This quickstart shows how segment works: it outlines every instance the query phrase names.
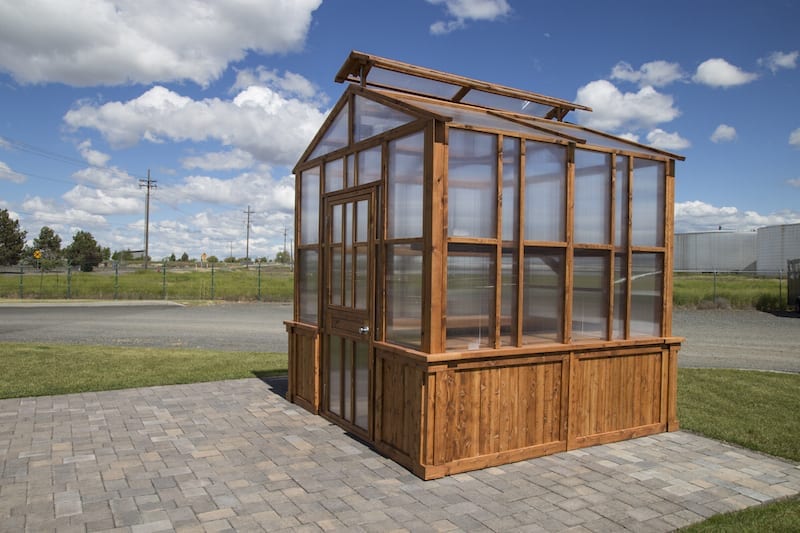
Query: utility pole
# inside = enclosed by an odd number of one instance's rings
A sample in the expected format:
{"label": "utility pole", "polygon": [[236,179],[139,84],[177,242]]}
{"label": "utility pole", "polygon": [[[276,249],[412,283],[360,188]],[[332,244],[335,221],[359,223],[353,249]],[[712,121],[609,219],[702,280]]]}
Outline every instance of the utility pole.
{"label": "utility pole", "polygon": [[286,252],[287,250],[287,227],[284,223],[284,242],[283,251]]}
{"label": "utility pole", "polygon": [[250,206],[248,205],[247,209],[244,213],[247,215],[246,230],[246,261],[249,261],[249,246],[250,224],[250,216],[255,212],[250,210]]}
{"label": "utility pole", "polygon": [[156,180],[151,180],[150,175],[150,169],[147,170],[147,179],[139,179],[139,184],[140,188],[146,188],[145,219],[145,231],[144,236],[145,240],[144,259],[144,269],[146,270],[148,265],[149,249],[149,216],[150,194],[151,189],[157,188],[156,184]]}

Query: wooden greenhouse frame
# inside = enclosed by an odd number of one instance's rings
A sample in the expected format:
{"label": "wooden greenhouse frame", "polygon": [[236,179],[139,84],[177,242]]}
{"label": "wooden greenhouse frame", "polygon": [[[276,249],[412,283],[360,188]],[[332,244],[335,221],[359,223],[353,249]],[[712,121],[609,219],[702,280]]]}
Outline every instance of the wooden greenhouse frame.
{"label": "wooden greenhouse frame", "polygon": [[569,112],[592,110],[566,101],[352,51],[335,78],[348,86],[294,169],[296,177],[295,254],[296,262],[294,316],[286,325],[289,337],[289,400],[331,420],[426,480],[586,446],[676,430],[677,360],[681,339],[672,336],[671,315],[674,182],[676,155],[564,121]]}

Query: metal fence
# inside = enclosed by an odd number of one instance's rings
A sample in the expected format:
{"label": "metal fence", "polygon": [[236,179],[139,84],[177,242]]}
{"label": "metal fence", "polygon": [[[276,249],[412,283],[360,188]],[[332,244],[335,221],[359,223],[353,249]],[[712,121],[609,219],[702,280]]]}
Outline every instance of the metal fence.
{"label": "metal fence", "polygon": [[143,300],[148,299],[258,301],[290,301],[292,296],[292,270],[290,266],[266,263],[255,263],[247,265],[222,263],[186,264],[166,263],[150,263],[148,270],[137,264],[110,263],[95,269],[91,272],[80,272],[76,267],[63,267],[44,271],[31,266],[3,267],[0,271],[0,298],[37,299],[110,299]]}
{"label": "metal fence", "polygon": [[673,298],[676,305],[711,307],[755,308],[765,310],[783,310],[794,307],[796,303],[790,294],[790,280],[786,270],[767,271],[741,270],[675,270],[673,278]]}

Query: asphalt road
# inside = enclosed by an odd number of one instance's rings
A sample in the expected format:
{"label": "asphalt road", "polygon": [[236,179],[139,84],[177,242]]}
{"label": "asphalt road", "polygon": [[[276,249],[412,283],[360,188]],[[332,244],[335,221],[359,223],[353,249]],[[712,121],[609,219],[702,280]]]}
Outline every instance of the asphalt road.
{"label": "asphalt road", "polygon": [[183,306],[166,302],[99,302],[95,303],[20,304],[0,305],[0,341],[72,343],[79,344],[192,348],[232,351],[288,352],[287,336],[283,321],[292,318],[291,304],[242,303],[195,306]]}
{"label": "asphalt road", "polygon": [[[287,335],[282,321],[292,318],[292,307],[288,304],[254,303],[219,304],[200,306],[181,306],[164,302],[102,302],[95,304],[0,304],[0,341],[37,342],[57,342],[87,344],[195,348],[235,351],[287,352]],[[679,366],[687,367],[737,368],[800,372],[800,316],[780,316],[754,311],[696,310],[676,310],[673,316],[673,333],[686,339],[679,356]]]}

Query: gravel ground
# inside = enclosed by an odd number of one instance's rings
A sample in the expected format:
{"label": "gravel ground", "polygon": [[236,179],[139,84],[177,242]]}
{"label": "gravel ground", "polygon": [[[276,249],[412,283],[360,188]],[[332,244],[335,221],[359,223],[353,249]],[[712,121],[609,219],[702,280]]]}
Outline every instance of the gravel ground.
{"label": "gravel ground", "polygon": [[781,316],[750,310],[676,310],[673,314],[673,335],[686,337],[679,356],[679,367],[700,367],[754,369],[793,372],[800,372],[800,315],[787,313]]}

